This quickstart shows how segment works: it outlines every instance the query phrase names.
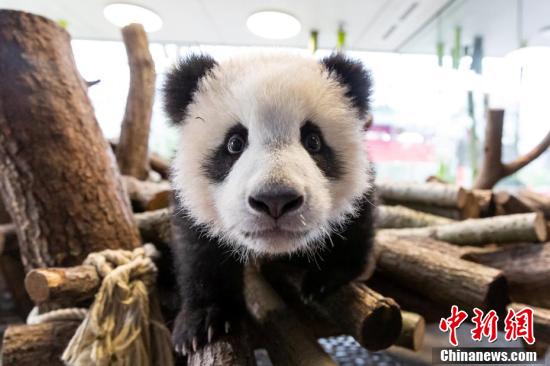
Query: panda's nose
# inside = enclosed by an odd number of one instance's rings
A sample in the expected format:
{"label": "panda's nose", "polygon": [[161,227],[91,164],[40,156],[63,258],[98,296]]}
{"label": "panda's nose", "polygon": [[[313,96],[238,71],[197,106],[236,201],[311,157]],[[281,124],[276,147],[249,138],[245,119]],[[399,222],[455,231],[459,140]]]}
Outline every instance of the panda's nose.
{"label": "panda's nose", "polygon": [[304,197],[299,192],[292,188],[285,186],[278,185],[276,186],[272,186],[265,190],[249,196],[248,201],[249,204],[252,209],[258,212],[264,213],[275,219],[277,219],[287,213],[297,210],[303,205]]}

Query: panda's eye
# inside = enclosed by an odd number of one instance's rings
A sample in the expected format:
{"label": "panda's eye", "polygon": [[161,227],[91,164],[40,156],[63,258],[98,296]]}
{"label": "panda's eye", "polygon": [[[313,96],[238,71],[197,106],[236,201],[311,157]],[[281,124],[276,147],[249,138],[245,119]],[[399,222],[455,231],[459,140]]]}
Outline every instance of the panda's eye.
{"label": "panda's eye", "polygon": [[241,135],[237,134],[233,134],[229,139],[227,143],[227,151],[231,154],[239,154],[244,150],[246,143],[244,139]]}
{"label": "panda's eye", "polygon": [[314,153],[318,153],[321,149],[322,145],[322,141],[320,135],[317,133],[311,133],[306,136],[304,143],[305,147],[309,152]]}

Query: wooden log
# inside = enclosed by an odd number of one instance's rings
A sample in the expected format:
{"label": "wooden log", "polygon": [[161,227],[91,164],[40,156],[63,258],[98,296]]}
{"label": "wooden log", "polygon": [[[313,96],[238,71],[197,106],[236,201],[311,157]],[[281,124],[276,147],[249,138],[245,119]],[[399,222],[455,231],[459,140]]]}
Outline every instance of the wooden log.
{"label": "wooden log", "polygon": [[472,193],[476,201],[480,211],[479,216],[482,217],[489,217],[494,216],[496,208],[495,201],[495,196],[492,190],[474,189]]}
{"label": "wooden log", "polygon": [[431,206],[458,208],[462,208],[466,205],[468,192],[463,188],[455,186],[436,183],[401,183],[393,182],[391,183],[377,183],[376,188],[378,193],[382,199],[400,203],[405,202],[421,204]]}
{"label": "wooden log", "polygon": [[187,366],[210,366],[219,365],[252,366],[256,365],[253,351],[250,346],[248,337],[242,327],[239,327],[240,330],[238,334],[225,335],[214,342],[207,345],[198,351],[189,355],[187,361]]}
{"label": "wooden log", "polygon": [[11,253],[19,255],[19,251],[17,241],[17,236],[16,229],[14,224],[0,224],[0,255],[7,253]]}
{"label": "wooden log", "polygon": [[[422,212],[449,219],[455,221],[462,220],[466,218],[464,213],[463,213],[462,209],[457,208],[447,207],[432,206],[421,204],[402,202],[404,206],[417,211]],[[386,202],[391,204],[393,202]]]}
{"label": "wooden log", "polygon": [[32,300],[37,304],[54,301],[56,302],[65,301],[72,303],[93,297],[101,285],[101,280],[94,266],[86,265],[80,266],[63,268],[44,268],[31,270],[27,275],[25,279],[25,287]]}
{"label": "wooden log", "polygon": [[398,338],[402,327],[400,310],[398,305],[394,301],[379,294],[359,283],[352,283],[341,288],[330,294],[321,300],[305,304],[300,294],[303,273],[296,269],[278,264],[266,264],[263,271],[279,293],[284,296],[286,301],[300,307],[314,311],[320,316],[340,329],[343,334],[351,335],[366,349],[374,351],[384,349],[392,345]]}
{"label": "wooden log", "polygon": [[550,221],[550,197],[527,189],[521,189],[517,194],[517,198],[524,204],[529,207],[531,211],[540,211],[544,214],[546,219]]}
{"label": "wooden log", "polygon": [[402,311],[401,313],[403,324],[402,330],[400,335],[395,345],[402,347],[415,351],[421,349],[423,344],[425,331],[425,320],[421,315],[414,313],[406,311]]}
{"label": "wooden log", "polygon": [[7,328],[4,337],[2,347],[2,364],[5,366],[34,366],[38,364],[53,366],[64,366],[60,356],[74,334],[80,322],[67,321],[65,322],[57,322],[45,323],[34,325],[12,325]]}
{"label": "wooden log", "polygon": [[512,301],[525,303],[550,308],[550,243],[526,243],[501,247],[491,251],[476,253],[468,253],[464,258],[484,265],[499,269],[503,272],[508,282],[510,297]]}
{"label": "wooden log", "polygon": [[403,229],[387,229],[379,231],[382,233],[403,236],[429,237],[443,241],[461,245],[480,245],[492,243],[537,242],[544,242],[548,237],[548,229],[547,224],[542,213],[530,213],[526,214],[519,214],[477,219],[471,219],[451,224],[421,228]]}
{"label": "wooden log", "polygon": [[111,151],[103,136],[93,113],[85,82],[78,73],[71,50],[69,34],[56,23],[39,16],[11,10],[0,10],[0,103],[0,193],[17,229],[22,260],[26,269],[53,266],[64,266],[80,264],[87,254],[107,247],[131,249],[140,244],[138,232],[132,220],[131,208],[121,183]]}
{"label": "wooden log", "polygon": [[375,291],[393,299],[398,303],[402,310],[420,314],[427,322],[432,323],[439,322],[442,317],[448,316],[449,308],[446,304],[438,303],[413,289],[405,287],[401,284],[389,278],[377,270],[374,275],[367,282],[367,286]]}
{"label": "wooden log", "polygon": [[149,134],[155,88],[155,69],[153,60],[149,50],[147,35],[141,24],[131,24],[122,28],[122,35],[128,57],[130,72],[130,84],[124,117],[122,123],[120,136],[116,154],[119,167],[122,174],[134,176],[135,178],[143,180],[147,178],[149,169],[148,158],[148,152]]}
{"label": "wooden log", "polygon": [[167,180],[170,178],[170,165],[168,161],[167,161],[159,155],[155,153],[151,153],[149,157],[149,162],[151,169],[158,173],[161,177],[162,179]]}
{"label": "wooden log", "polygon": [[150,211],[169,207],[170,202],[171,192],[170,183],[166,181],[159,182],[143,181],[137,179],[131,176],[123,176],[123,182],[135,211]]}
{"label": "wooden log", "polygon": [[522,213],[526,213],[533,212],[533,210],[514,195],[509,192],[502,191],[495,194],[496,215],[508,215]]}
{"label": "wooden log", "polygon": [[414,210],[400,205],[394,206],[387,206],[383,205],[378,207],[376,226],[379,228],[397,228],[420,227],[439,225],[452,223],[453,220],[439,216],[434,215]]}
{"label": "wooden log", "polygon": [[453,304],[470,309],[474,307],[503,311],[506,303],[508,302],[506,281],[501,271],[451,256],[434,252],[416,245],[421,239],[413,237],[409,238],[387,235],[377,235],[376,240],[378,258],[377,269],[390,279],[397,281],[439,303],[446,304]]}
{"label": "wooden log", "polygon": [[534,160],[547,150],[550,145],[550,130],[541,142],[530,151],[524,155],[517,158],[513,161],[508,163],[502,163],[502,139],[504,119],[504,110],[500,109],[490,109],[488,113],[485,132],[484,155],[482,166],[473,186],[477,189],[491,189],[499,180],[516,172]]}
{"label": "wooden log", "polygon": [[323,350],[312,333],[305,327],[294,313],[283,301],[254,267],[248,265],[245,270],[245,298],[249,313],[259,327],[266,339],[265,346],[274,365],[337,365]]}
{"label": "wooden log", "polygon": [[534,309],[533,322],[533,328],[534,333],[537,343],[540,342],[547,344],[550,344],[550,309],[547,309],[524,304],[520,303],[512,303],[508,305],[508,309],[511,309],[517,312],[527,307]]}
{"label": "wooden log", "polygon": [[169,245],[171,241],[171,210],[167,208],[158,210],[135,214],[134,218],[144,242],[151,242],[155,244],[160,244]]}

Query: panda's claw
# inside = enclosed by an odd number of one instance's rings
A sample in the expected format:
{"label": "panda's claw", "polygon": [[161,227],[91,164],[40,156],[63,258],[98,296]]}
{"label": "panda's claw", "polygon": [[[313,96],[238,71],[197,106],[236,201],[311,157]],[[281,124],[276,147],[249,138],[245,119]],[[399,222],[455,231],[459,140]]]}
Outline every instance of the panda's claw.
{"label": "panda's claw", "polygon": [[225,333],[228,334],[230,330],[230,323],[227,321],[225,321],[224,326]]}
{"label": "panda's claw", "polygon": [[192,341],[192,346],[193,352],[196,352],[198,349],[198,341],[196,337],[194,337]]}

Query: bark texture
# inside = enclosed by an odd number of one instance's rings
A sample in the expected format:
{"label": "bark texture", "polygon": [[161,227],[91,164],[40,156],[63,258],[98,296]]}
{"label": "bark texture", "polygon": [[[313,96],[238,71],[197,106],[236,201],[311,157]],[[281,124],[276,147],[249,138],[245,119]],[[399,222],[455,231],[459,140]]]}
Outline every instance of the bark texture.
{"label": "bark texture", "polygon": [[66,321],[68,322],[59,322],[45,323],[34,325],[15,325],[8,327],[5,333],[2,346],[2,364],[5,366],[35,366],[38,364],[52,366],[65,366],[60,358],[63,351],[74,334],[80,322]]}
{"label": "bark texture", "polygon": [[448,224],[454,222],[454,220],[411,209],[400,205],[394,206],[387,206],[383,205],[378,207],[376,227],[381,228],[398,228],[421,227]]}
{"label": "bark texture", "polygon": [[378,235],[376,239],[377,252],[379,252],[377,267],[385,276],[401,283],[408,288],[412,289],[439,303],[448,304],[455,304],[470,309],[474,307],[503,311],[505,305],[508,301],[506,281],[501,271],[444,254],[420,247],[416,244],[419,239],[393,236]]}
{"label": "bark texture", "polygon": [[17,229],[23,264],[28,269],[39,267],[76,265],[81,263],[88,253],[108,247],[130,249],[140,244],[138,232],[132,220],[131,208],[120,181],[112,153],[99,128],[88,97],[86,84],[77,71],[70,45],[70,38],[67,32],[55,23],[42,17],[18,11],[0,10],[0,100],[0,193]]}
{"label": "bark texture", "polygon": [[503,272],[508,281],[510,297],[512,301],[525,303],[550,308],[550,243],[527,243],[517,245],[501,247],[491,251],[476,253],[468,253],[464,258],[484,265],[499,269]]}
{"label": "bark texture", "polygon": [[359,283],[352,283],[342,287],[319,301],[304,302],[300,295],[303,274],[293,268],[284,266],[266,265],[264,271],[279,293],[286,296],[285,300],[290,301],[296,306],[303,307],[305,311],[314,311],[326,321],[331,323],[340,329],[342,334],[352,335],[364,348],[374,351],[384,349],[392,345],[398,339],[402,326],[400,309],[393,299],[385,297]]}
{"label": "bark texture", "polygon": [[480,245],[494,243],[539,242],[547,241],[548,235],[548,227],[543,215],[543,213],[534,213],[509,215],[478,219],[472,219],[446,225],[406,229],[387,229],[379,231],[382,234],[395,234],[401,236],[430,237],[439,240],[461,245]]}
{"label": "bark texture", "polygon": [[462,208],[466,203],[468,192],[463,188],[450,185],[435,183],[377,183],[377,192],[382,199],[394,202],[406,202],[443,207]]}
{"label": "bark texture", "polygon": [[34,302],[38,304],[51,301],[58,302],[75,303],[79,301],[93,297],[101,285],[101,280],[94,266],[82,265],[81,266],[62,268],[44,268],[31,270],[27,275],[25,279],[25,287],[29,295]]}
{"label": "bark texture", "polygon": [[135,178],[143,180],[147,178],[149,168],[148,147],[150,126],[155,88],[155,69],[153,60],[149,50],[146,32],[141,24],[130,24],[122,29],[122,34],[128,57],[130,72],[130,84],[125,113],[122,123],[120,137],[116,152],[117,160],[122,174],[134,176]]}

